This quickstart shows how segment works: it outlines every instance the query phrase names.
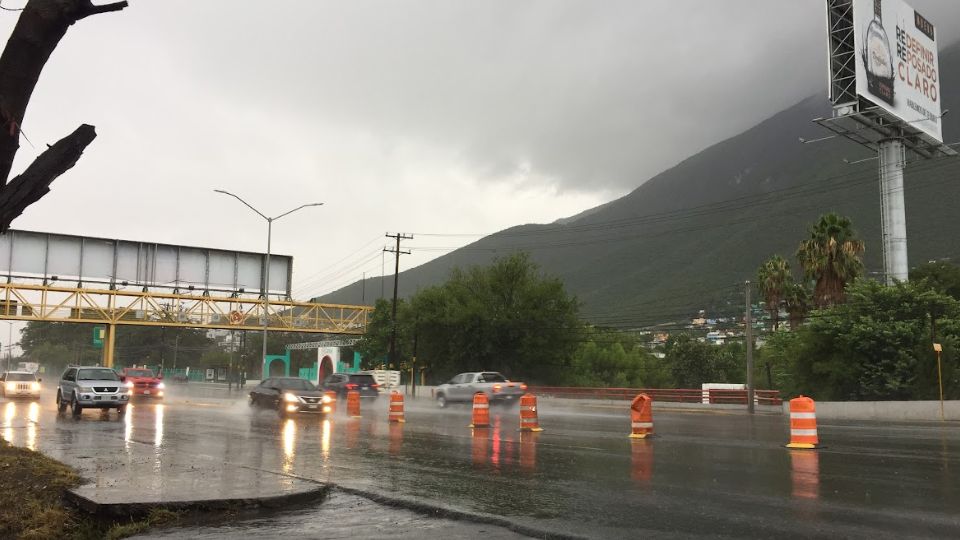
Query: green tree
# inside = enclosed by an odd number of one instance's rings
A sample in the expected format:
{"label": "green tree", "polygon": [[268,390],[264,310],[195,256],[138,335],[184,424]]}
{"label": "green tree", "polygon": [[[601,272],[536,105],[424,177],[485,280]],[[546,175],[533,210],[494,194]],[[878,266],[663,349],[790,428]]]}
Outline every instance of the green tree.
{"label": "green tree", "polygon": [[932,348],[931,312],[938,314],[936,339],[944,345],[943,360],[944,395],[952,398],[960,397],[960,386],[958,382],[957,347],[960,342],[960,302],[948,296],[911,282],[898,283],[888,287],[873,281],[859,280],[847,288],[847,303],[814,312],[794,342],[783,348],[785,353],[792,356],[789,361],[796,390],[820,399],[848,400],[934,399],[938,396],[936,358]]}
{"label": "green tree", "polygon": [[697,340],[686,334],[678,334],[670,338],[666,345],[666,360],[671,369],[676,386],[680,388],[699,388],[704,383],[741,383],[745,377],[742,368],[743,345],[719,346]]}
{"label": "green tree", "polygon": [[926,287],[960,300],[960,266],[942,261],[933,261],[919,265],[910,271],[909,276],[910,281],[914,281],[923,282]]}
{"label": "green tree", "polygon": [[810,293],[802,283],[790,282],[784,291],[784,302],[785,308],[788,314],[788,320],[791,331],[797,329],[803,322],[806,318],[810,310],[811,302],[811,297]]}
{"label": "green tree", "polygon": [[[535,382],[554,382],[568,366],[578,343],[581,324],[577,318],[577,301],[566,293],[560,280],[543,275],[527,254],[518,253],[497,259],[489,266],[453,270],[447,282],[421,291],[398,307],[398,354],[402,363],[410,360],[416,340],[418,365],[427,367],[432,380],[444,380],[457,372],[489,369],[503,372],[507,377]],[[392,321],[390,301],[377,302],[367,333],[357,347],[367,357],[378,357],[387,354]]]}
{"label": "green tree", "polygon": [[757,273],[757,282],[760,293],[764,300],[766,308],[770,314],[773,330],[777,330],[779,326],[779,316],[780,306],[785,297],[786,292],[793,282],[789,264],[781,255],[774,255],[760,266]]}
{"label": "green tree", "polygon": [[823,308],[843,301],[845,286],[862,275],[863,271],[862,255],[865,249],[863,241],[857,238],[849,219],[833,213],[829,213],[822,216],[810,230],[810,238],[801,242],[796,255],[807,279],[814,282],[813,302],[816,307]]}

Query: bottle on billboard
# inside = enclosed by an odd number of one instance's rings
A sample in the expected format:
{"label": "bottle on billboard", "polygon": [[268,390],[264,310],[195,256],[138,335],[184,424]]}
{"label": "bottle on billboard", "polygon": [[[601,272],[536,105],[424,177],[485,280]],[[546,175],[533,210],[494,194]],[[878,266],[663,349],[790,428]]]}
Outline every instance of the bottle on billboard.
{"label": "bottle on billboard", "polygon": [[890,105],[894,105],[894,78],[893,55],[888,36],[882,24],[882,0],[874,0],[874,17],[870,22],[864,35],[863,62],[865,67],[869,92]]}

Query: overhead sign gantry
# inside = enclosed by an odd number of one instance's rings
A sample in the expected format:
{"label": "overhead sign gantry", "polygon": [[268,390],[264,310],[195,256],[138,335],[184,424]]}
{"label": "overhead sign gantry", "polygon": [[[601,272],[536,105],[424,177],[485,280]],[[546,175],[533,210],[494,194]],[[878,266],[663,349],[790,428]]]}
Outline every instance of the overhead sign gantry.
{"label": "overhead sign gantry", "polygon": [[[364,334],[372,307],[292,301],[291,297],[292,257],[272,255],[270,261],[270,291],[263,290],[265,255],[192,247],[13,230],[0,236],[0,275],[5,274],[8,282],[0,285],[0,319],[34,321],[105,324],[104,364],[112,367],[116,325],[181,327],[238,330],[262,330],[266,319],[268,331],[357,335]],[[263,299],[271,294],[268,305]]]}

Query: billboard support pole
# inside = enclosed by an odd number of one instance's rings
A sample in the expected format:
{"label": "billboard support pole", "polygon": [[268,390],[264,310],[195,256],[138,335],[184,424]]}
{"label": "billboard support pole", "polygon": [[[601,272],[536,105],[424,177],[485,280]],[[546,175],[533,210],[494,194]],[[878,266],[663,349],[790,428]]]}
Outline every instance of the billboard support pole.
{"label": "billboard support pole", "polygon": [[900,139],[886,139],[878,142],[879,169],[881,200],[881,218],[883,246],[884,276],[887,285],[893,285],[895,281],[908,281],[908,263],[903,173],[905,153],[903,144]]}

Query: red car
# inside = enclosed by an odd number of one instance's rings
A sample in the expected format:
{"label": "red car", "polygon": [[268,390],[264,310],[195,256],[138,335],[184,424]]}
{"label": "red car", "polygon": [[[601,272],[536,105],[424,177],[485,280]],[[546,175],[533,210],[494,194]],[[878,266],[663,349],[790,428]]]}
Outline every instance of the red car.
{"label": "red car", "polygon": [[133,396],[140,396],[154,398],[163,398],[165,386],[162,380],[162,376],[156,376],[151,369],[145,368],[128,367],[123,369],[121,373],[121,380],[127,383],[128,388]]}

